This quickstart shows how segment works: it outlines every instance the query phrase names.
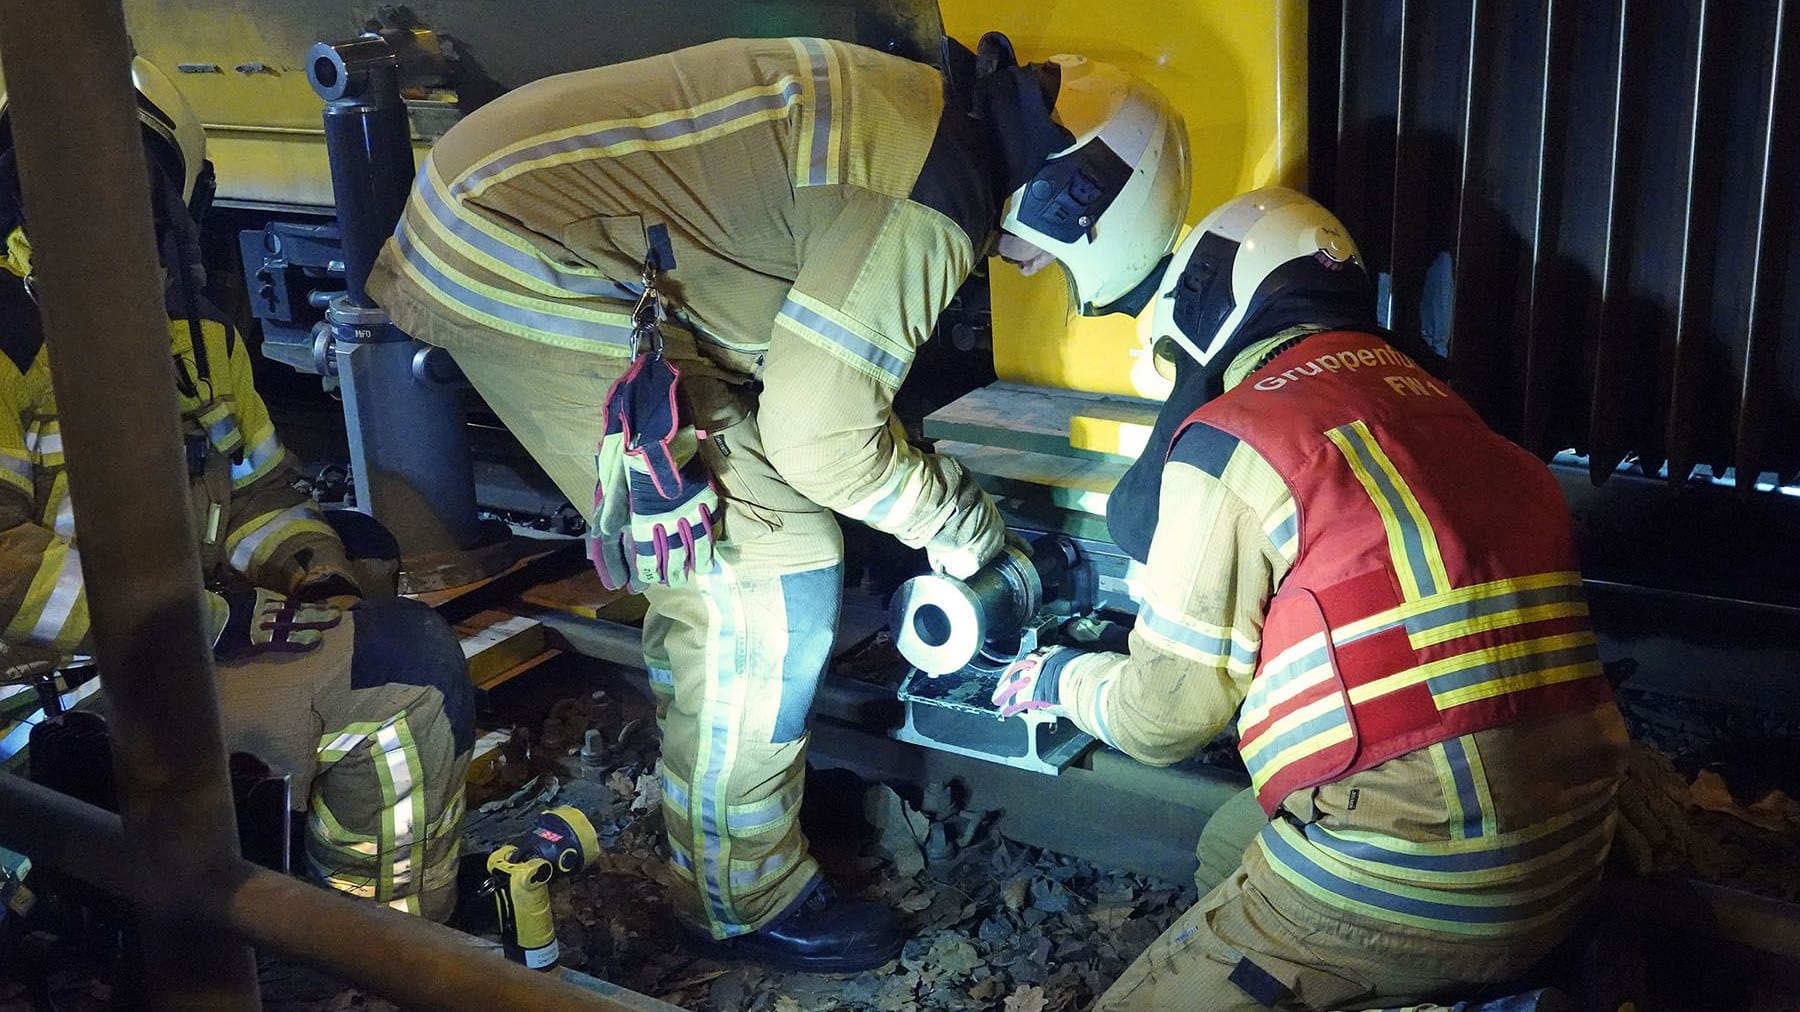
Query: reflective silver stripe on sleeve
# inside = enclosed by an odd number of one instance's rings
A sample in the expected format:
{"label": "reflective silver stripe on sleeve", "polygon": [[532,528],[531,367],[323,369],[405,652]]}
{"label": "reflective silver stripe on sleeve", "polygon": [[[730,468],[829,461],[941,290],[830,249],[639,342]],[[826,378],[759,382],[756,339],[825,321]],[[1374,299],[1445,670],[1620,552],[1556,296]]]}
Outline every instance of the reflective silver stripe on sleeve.
{"label": "reflective silver stripe on sleeve", "polygon": [[243,537],[232,552],[230,558],[230,565],[241,573],[247,571],[258,548],[271,537],[291,524],[305,520],[312,520],[324,523],[323,516],[312,503],[302,503],[289,508],[275,515]]}

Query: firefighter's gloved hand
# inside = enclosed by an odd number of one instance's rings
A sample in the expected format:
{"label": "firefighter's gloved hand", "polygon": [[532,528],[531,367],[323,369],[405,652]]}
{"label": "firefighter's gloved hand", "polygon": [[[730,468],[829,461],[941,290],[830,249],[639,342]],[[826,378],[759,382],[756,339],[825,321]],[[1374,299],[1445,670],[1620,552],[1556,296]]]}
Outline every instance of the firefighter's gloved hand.
{"label": "firefighter's gloved hand", "polygon": [[1694,806],[1689,784],[1664,754],[1644,742],[1631,742],[1626,774],[1619,787],[1618,802],[1620,816],[1616,834],[1618,849],[1633,870],[1642,875],[1668,874],[1685,866],[1701,855],[1700,838],[1689,825],[1689,810]]}
{"label": "firefighter's gloved hand", "polygon": [[1035,651],[1015,661],[1005,669],[991,698],[1001,717],[1006,718],[1030,712],[1058,718],[1068,716],[1068,711],[1060,702],[1059,685],[1062,668],[1075,652],[1062,647],[1051,647]]}
{"label": "firefighter's gloved hand", "polygon": [[225,659],[265,652],[305,652],[316,648],[323,642],[323,631],[337,626],[342,621],[342,611],[329,605],[305,603],[275,592],[258,588],[222,594],[208,593],[208,599],[216,632],[213,647],[216,658]]}
{"label": "firefighter's gloved hand", "polygon": [[933,570],[958,579],[968,579],[1000,553],[1007,542],[1007,528],[993,500],[960,465],[948,464],[954,468],[957,480],[954,510],[946,522],[925,546],[929,562]]}
{"label": "firefighter's gloved hand", "polygon": [[684,585],[692,575],[711,571],[721,502],[698,451],[699,432],[682,417],[677,392],[681,372],[658,353],[639,357],[616,385],[608,403],[616,400],[622,421],[624,463],[629,512],[628,537],[625,543],[636,580],[643,584]]}

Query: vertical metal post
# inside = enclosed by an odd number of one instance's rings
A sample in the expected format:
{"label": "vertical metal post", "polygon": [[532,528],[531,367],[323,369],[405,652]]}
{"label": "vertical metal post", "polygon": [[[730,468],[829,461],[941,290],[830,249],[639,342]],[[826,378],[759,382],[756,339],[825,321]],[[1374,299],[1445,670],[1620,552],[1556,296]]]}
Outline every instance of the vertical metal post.
{"label": "vertical metal post", "polygon": [[215,927],[182,915],[183,898],[237,858],[238,846],[203,609],[197,537],[192,527],[142,141],[128,69],[131,53],[119,0],[0,0],[0,59],[5,63],[16,148],[81,546],[82,571],[114,738],[115,763],[152,995],[159,1008],[260,1008],[250,947]]}

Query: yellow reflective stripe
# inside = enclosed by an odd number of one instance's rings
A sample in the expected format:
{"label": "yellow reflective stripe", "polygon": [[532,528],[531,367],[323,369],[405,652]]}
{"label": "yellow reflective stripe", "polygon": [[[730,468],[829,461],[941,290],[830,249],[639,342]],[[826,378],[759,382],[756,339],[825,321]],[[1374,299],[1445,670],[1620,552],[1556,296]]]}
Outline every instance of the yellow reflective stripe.
{"label": "yellow reflective stripe", "polygon": [[6,640],[52,647],[66,653],[72,653],[87,629],[87,608],[81,574],[79,553],[67,543],[59,540],[48,544],[20,606],[5,631]]}
{"label": "yellow reflective stripe", "polygon": [[[623,310],[597,309],[590,306],[620,305],[594,300],[588,305],[549,300],[487,284],[450,265],[404,221],[396,238],[403,255],[398,261],[400,269],[421,288],[453,312],[497,331],[560,347],[625,357],[629,354],[630,318]],[[476,304],[480,300],[501,308],[519,311],[518,318],[487,312]],[[441,275],[443,282],[428,275],[421,265]],[[465,289],[467,298],[454,289]]]}
{"label": "yellow reflective stripe", "polygon": [[1578,680],[1596,675],[1600,670],[1597,661],[1585,660],[1530,671],[1490,680],[1447,692],[1435,693],[1432,698],[1440,711],[1480,700],[1515,692]]}
{"label": "yellow reflective stripe", "polygon": [[1290,497],[1262,518],[1262,526],[1265,534],[1281,556],[1291,564],[1297,559],[1298,543],[1298,517],[1297,506]]}
{"label": "yellow reflective stripe", "polygon": [[1476,736],[1471,734],[1463,736],[1459,739],[1480,810],[1481,837],[1493,837],[1497,832],[1497,813],[1484,763],[1481,757]]}
{"label": "yellow reflective stripe", "polygon": [[1584,865],[1546,882],[1531,887],[1483,892],[1422,887],[1370,874],[1311,844],[1283,820],[1274,820],[1257,838],[1257,845],[1273,870],[1287,883],[1331,907],[1351,910],[1374,918],[1437,931],[1490,937],[1498,924],[1519,931],[1562,917],[1569,906],[1585,896],[1584,884],[1595,877],[1595,868]]}
{"label": "yellow reflective stripe", "polygon": [[1365,448],[1401,498],[1405,511],[1418,530],[1427,565],[1431,573],[1433,592],[1441,593],[1452,588],[1433,527],[1413,492],[1363,422],[1353,422],[1353,428],[1363,437]]}
{"label": "yellow reflective stripe", "polygon": [[1467,816],[1464,810],[1458,785],[1442,743],[1438,742],[1424,749],[1436,775],[1447,814],[1447,823],[1450,835],[1456,839],[1466,839],[1464,828]]}
{"label": "yellow reflective stripe", "polygon": [[914,355],[912,347],[888,337],[839,310],[792,288],[776,319],[798,336],[888,387],[898,387],[903,381]]}
{"label": "yellow reflective stripe", "polygon": [[395,849],[390,859],[392,871],[390,877],[395,890],[414,886],[425,866],[427,834],[429,827],[425,804],[426,787],[417,748],[403,711],[381,735],[393,743],[385,758],[393,770],[396,787],[401,789],[404,803],[395,809]]}
{"label": "yellow reflective stripe", "polygon": [[309,501],[260,515],[231,533],[227,538],[225,547],[232,568],[248,575],[267,562],[276,550],[293,537],[309,533],[330,536],[335,534],[315,505]]}
{"label": "yellow reflective stripe", "polygon": [[1157,606],[1154,594],[1146,594],[1139,613],[1136,629],[1161,644],[1167,651],[1234,674],[1251,675],[1255,669],[1260,643],[1231,628],[1214,624],[1173,610],[1165,610]]}
{"label": "yellow reflective stripe", "polygon": [[691,854],[687,846],[678,839],[671,831],[665,831],[665,838],[670,847],[671,864],[679,874],[690,881],[698,882],[698,877]]}
{"label": "yellow reflective stripe", "polygon": [[731,862],[729,874],[732,887],[736,890],[751,891],[758,889],[791,870],[796,863],[804,858],[805,852],[797,847],[781,849],[757,862],[735,860]]}
{"label": "yellow reflective stripe", "polygon": [[35,465],[27,455],[8,449],[0,449],[0,480],[18,489],[29,498],[35,496]]}
{"label": "yellow reflective stripe", "polygon": [[38,464],[51,466],[60,465],[63,461],[63,449],[59,423],[55,418],[39,418],[34,421],[25,433],[24,442],[26,451]]}
{"label": "yellow reflective stripe", "polygon": [[[866,497],[841,511],[853,519],[878,528],[896,518],[908,517],[914,512],[925,488],[926,469],[915,466],[895,469]],[[902,443],[906,440],[902,433],[892,437]]]}
{"label": "yellow reflective stripe", "polygon": [[1398,574],[1404,596],[1410,600],[1432,595],[1451,588],[1435,535],[1419,503],[1364,423],[1358,420],[1324,433],[1338,448],[1379,513],[1388,537],[1391,558]]}
{"label": "yellow reflective stripe", "polygon": [[[1249,692],[1244,700],[1244,708],[1238,717],[1238,727],[1253,727],[1264,722],[1275,707],[1333,676],[1330,655],[1325,654],[1325,633],[1315,632],[1265,663],[1249,685]],[[1305,670],[1291,671],[1293,664],[1299,664],[1310,654],[1319,655]]]}
{"label": "yellow reflective stripe", "polygon": [[44,518],[56,534],[66,539],[72,539],[75,534],[75,523],[67,472],[58,472],[53,479],[50,495],[44,506]]}
{"label": "yellow reflective stripe", "polygon": [[1286,824],[1278,819],[1256,841],[1271,868],[1286,882],[1331,908],[1346,909],[1372,918],[1442,932],[1479,936],[1492,934],[1497,923],[1517,931],[1556,918],[1583,894],[1574,890],[1565,900],[1519,916],[1508,916],[1506,908],[1531,905],[1560,894],[1579,881],[1592,876],[1592,869],[1583,868],[1534,889],[1497,895],[1468,894],[1453,890],[1421,889],[1374,876],[1337,862],[1327,865],[1317,859],[1324,851],[1310,847]]}
{"label": "yellow reflective stripe", "polygon": [[1582,581],[1578,571],[1553,571],[1522,577],[1505,579],[1458,588],[1422,599],[1405,601],[1398,606],[1333,629],[1334,640],[1341,643],[1369,633],[1382,627],[1397,624],[1405,619],[1451,605],[1470,603],[1489,598],[1560,586],[1579,587]]}
{"label": "yellow reflective stripe", "polygon": [[798,77],[801,112],[795,126],[794,183],[796,187],[823,185],[827,177],[831,111],[830,70],[817,46],[817,40],[790,38],[789,42],[801,71]]}
{"label": "yellow reflective stripe", "polygon": [[[1316,718],[1321,717],[1336,709],[1342,709],[1343,703],[1341,694],[1334,692],[1293,711],[1271,725],[1251,739],[1240,742],[1240,757],[1247,763],[1255,760],[1260,753],[1268,748],[1280,735]],[[1254,726],[1253,722],[1239,726]]]}
{"label": "yellow reflective stripe", "polygon": [[1291,765],[1348,741],[1352,736],[1348,722],[1339,722],[1301,742],[1290,745],[1249,770],[1249,779],[1256,791],[1260,791],[1271,778]]}
{"label": "yellow reflective stripe", "polygon": [[1589,612],[1585,601],[1569,601],[1518,608],[1451,623],[1409,634],[1410,645],[1418,649],[1470,635],[1555,619],[1587,616]]}
{"label": "yellow reflective stripe", "polygon": [[310,817],[315,824],[314,839],[342,852],[371,857],[377,853],[376,836],[355,832],[344,826],[327,805],[322,796],[316,795],[309,800]]}
{"label": "yellow reflective stripe", "polygon": [[[1311,856],[1324,867],[1354,869],[1372,880],[1391,884],[1397,880],[1420,887],[1458,890],[1503,888],[1530,880],[1536,873],[1556,868],[1583,852],[1601,852],[1605,838],[1612,832],[1615,816],[1595,820],[1594,825],[1583,832],[1557,843],[1550,849],[1501,864],[1469,869],[1438,869],[1418,867],[1410,864],[1391,864],[1350,855],[1308,839]],[[1531,848],[1500,846],[1463,851],[1464,855],[1491,854],[1506,857],[1502,852],[1516,850],[1529,852]],[[1389,850],[1391,841],[1383,840],[1376,845]],[[1489,838],[1471,836],[1470,841],[1484,841]],[[1317,830],[1309,826],[1308,836]]]}
{"label": "yellow reflective stripe", "polygon": [[[381,731],[377,731],[372,765],[375,771],[382,796],[381,821],[378,833],[379,851],[384,856],[377,859],[375,896],[384,900],[394,896],[394,864],[391,858],[397,848],[399,837],[397,818],[405,792],[402,784],[396,781],[395,769],[387,760],[388,743],[381,740]],[[404,777],[405,770],[403,765],[400,771]]]}
{"label": "yellow reflective stripe", "polygon": [[353,751],[383,726],[383,722],[355,722],[347,725],[341,730],[324,734],[321,738],[316,753],[317,762],[322,766],[328,766],[340,760]]}
{"label": "yellow reflective stripe", "polygon": [[[1352,703],[1361,703],[1405,688],[1439,676],[1498,661],[1512,660],[1592,644],[1592,633],[1576,632],[1487,647],[1432,661],[1350,689]],[[1478,698],[1512,690],[1502,689],[1469,697]],[[1533,673],[1519,678],[1538,684],[1537,675]],[[1439,709],[1457,704],[1444,702],[1440,697]],[[1488,682],[1467,689],[1480,689]]]}
{"label": "yellow reflective stripe", "polygon": [[772,795],[759,801],[727,806],[727,825],[734,834],[765,833],[778,824],[791,823],[798,814],[800,798],[801,782],[797,778]]}
{"label": "yellow reflective stripe", "polygon": [[[796,81],[786,75],[772,82],[751,87],[689,107],[629,118],[592,122],[526,138],[465,169],[449,185],[457,195],[479,196],[494,186],[529,171],[588,160],[615,157],[640,151],[668,151],[694,146],[756,124],[785,117]],[[718,116],[737,104],[746,107],[734,115]],[[520,157],[541,146],[546,153],[536,157]]]}
{"label": "yellow reflective stripe", "polygon": [[417,892],[404,897],[388,901],[385,906],[414,916],[421,915],[421,897]]}
{"label": "yellow reflective stripe", "polygon": [[836,48],[830,41],[815,40],[822,52],[827,71],[827,92],[831,99],[831,107],[819,110],[826,132],[824,185],[835,185],[843,182],[844,150],[849,140],[849,131],[843,128],[843,121],[848,119],[843,108],[849,97],[849,89],[843,87],[842,73]]}
{"label": "yellow reflective stripe", "polygon": [[[540,293],[558,297],[568,297],[568,290],[514,270],[497,258],[479,249],[448,226],[430,208],[416,208],[415,216],[435,237],[464,257],[499,275]],[[543,251],[509,231],[500,228],[478,213],[461,213],[461,206],[437,173],[435,164],[428,158],[419,175],[420,185],[429,189],[446,213],[454,215],[457,223],[479,232],[491,240],[535,259],[543,259]],[[559,260],[554,267],[556,273],[591,279],[603,279],[608,277],[596,267]]]}
{"label": "yellow reflective stripe", "polygon": [[285,458],[285,452],[272,426],[265,426],[261,432],[247,436],[245,440],[246,448],[239,460],[231,464],[230,474],[234,490],[244,488],[270,473]]}

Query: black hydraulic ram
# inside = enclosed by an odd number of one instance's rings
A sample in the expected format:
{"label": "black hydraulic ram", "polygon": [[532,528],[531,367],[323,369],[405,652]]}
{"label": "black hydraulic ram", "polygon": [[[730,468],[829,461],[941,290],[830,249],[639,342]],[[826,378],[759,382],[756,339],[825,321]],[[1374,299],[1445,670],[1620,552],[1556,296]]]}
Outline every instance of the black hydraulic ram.
{"label": "black hydraulic ram", "polygon": [[916,667],[932,675],[956,671],[972,662],[988,645],[1015,646],[1020,635],[1047,603],[1065,596],[1073,583],[1078,556],[1072,543],[1063,537],[1045,536],[1025,547],[1010,543],[999,556],[965,581],[938,574],[917,577],[907,582],[894,597],[890,625],[903,656]]}
{"label": "black hydraulic ram", "polygon": [[498,571],[511,561],[504,525],[484,524],[478,517],[457,369],[442,349],[424,346],[396,328],[366,292],[367,279],[382,247],[403,213],[414,173],[411,129],[402,94],[400,57],[385,37],[371,33],[341,42],[316,44],[308,54],[307,73],[313,88],[324,101],[323,120],[343,250],[347,291],[332,300],[314,339],[319,372],[340,378],[358,505],[392,531],[401,549],[401,591],[415,593],[471,582]]}

